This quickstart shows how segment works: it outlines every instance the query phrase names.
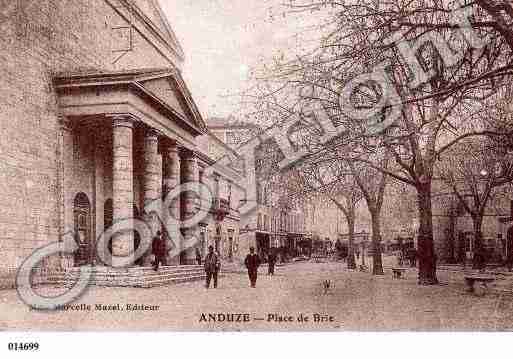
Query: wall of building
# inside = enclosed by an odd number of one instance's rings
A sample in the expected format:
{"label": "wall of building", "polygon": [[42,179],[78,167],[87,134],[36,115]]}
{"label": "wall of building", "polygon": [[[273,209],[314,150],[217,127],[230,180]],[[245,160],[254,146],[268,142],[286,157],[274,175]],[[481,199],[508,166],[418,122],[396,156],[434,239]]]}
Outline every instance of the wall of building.
{"label": "wall of building", "polygon": [[[458,201],[445,184],[435,180],[432,187],[433,234],[435,250],[440,261],[450,261],[453,252],[457,255],[459,245],[458,240],[460,233],[473,233],[473,225],[471,217],[465,211],[461,211],[457,214]],[[418,232],[418,211],[416,201],[416,193],[414,188],[393,181],[387,186],[382,216],[382,228],[384,240],[399,237],[411,237],[415,238]],[[482,232],[486,247],[495,248],[495,256],[500,257],[503,250],[503,245],[499,239],[500,234],[504,239],[509,225],[500,223],[499,218],[510,217],[510,203],[513,196],[510,184],[496,190],[486,209],[482,227]]]}
{"label": "wall of building", "polygon": [[[2,255],[0,266],[0,275],[12,273],[33,250],[58,239],[59,231],[59,185],[57,181],[59,144],[58,104],[52,84],[54,74],[66,72],[123,70],[143,67],[147,68],[173,65],[160,54],[137,32],[133,32],[133,46],[120,61],[114,61],[122,54],[117,51],[121,42],[120,37],[126,36],[112,27],[127,23],[106,0],[42,0],[12,2],[3,9],[8,15],[1,23],[0,52],[0,130],[2,134],[0,141],[0,194],[3,204],[0,208],[0,251]],[[90,156],[85,144],[78,153],[81,159],[74,170],[83,174],[90,165]],[[73,186],[91,193],[92,182],[87,177],[77,178]]]}

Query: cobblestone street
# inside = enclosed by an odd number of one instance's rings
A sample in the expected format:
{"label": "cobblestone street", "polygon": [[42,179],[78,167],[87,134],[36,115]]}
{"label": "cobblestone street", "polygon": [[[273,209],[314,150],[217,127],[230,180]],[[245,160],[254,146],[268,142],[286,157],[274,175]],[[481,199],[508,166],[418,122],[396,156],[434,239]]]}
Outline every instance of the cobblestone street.
{"label": "cobblestone street", "polygon": [[[91,310],[50,313],[30,311],[18,298],[14,290],[0,291],[0,329],[5,330],[238,330],[509,330],[513,329],[513,297],[507,294],[501,295],[490,293],[482,298],[466,293],[460,274],[448,271],[438,271],[441,285],[424,287],[416,286],[416,275],[414,271],[406,273],[406,280],[393,280],[389,270],[382,276],[373,276],[368,273],[347,271],[345,263],[316,263],[306,262],[279,267],[275,277],[266,276],[262,267],[256,289],[250,288],[246,275],[238,273],[225,274],[220,280],[219,288],[206,290],[203,282],[194,282],[171,286],[148,289],[114,288],[91,287],[76,304],[90,304]],[[242,322],[244,316],[235,315],[230,318],[235,321],[212,322],[208,314],[245,314],[249,314],[249,322]],[[130,303],[151,306],[159,306],[158,310],[136,311],[127,310],[125,305]],[[122,310],[95,311],[96,304],[115,305],[119,303]],[[321,282],[328,279],[336,286],[325,295]],[[306,322],[300,322],[297,317],[301,315],[310,319]],[[322,321],[314,321],[314,314],[318,314],[317,319]],[[207,321],[201,319],[204,312]]]}

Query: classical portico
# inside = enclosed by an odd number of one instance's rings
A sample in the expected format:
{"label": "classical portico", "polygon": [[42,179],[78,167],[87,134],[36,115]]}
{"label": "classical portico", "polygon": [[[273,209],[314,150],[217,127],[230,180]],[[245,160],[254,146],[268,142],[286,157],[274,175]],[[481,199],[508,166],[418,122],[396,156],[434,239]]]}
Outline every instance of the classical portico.
{"label": "classical portico", "polygon": [[[147,208],[152,208],[178,184],[199,180],[195,138],[205,132],[205,125],[178,72],[168,69],[160,70],[107,73],[63,75],[55,78],[54,83],[57,91],[62,122],[61,131],[60,169],[62,199],[61,220],[61,235],[74,230],[81,248],[72,256],[65,256],[64,266],[77,266],[98,263],[98,258],[95,252],[97,238],[112,224],[122,220],[126,224],[135,219],[143,219],[154,233],[163,229],[161,220]],[[196,198],[191,192],[185,192],[169,205],[169,209],[162,211],[179,220],[190,218],[196,211]],[[113,256],[130,256],[140,243],[137,232],[124,231],[115,234],[110,245]],[[182,252],[181,256],[169,256],[168,264],[188,264],[194,261],[194,248],[180,248],[175,253]],[[183,245],[174,238],[180,229],[176,227],[174,234],[163,231],[168,243],[168,249]],[[137,265],[150,266],[150,256],[147,252]],[[194,234],[197,228],[186,228],[183,234],[187,237]]]}

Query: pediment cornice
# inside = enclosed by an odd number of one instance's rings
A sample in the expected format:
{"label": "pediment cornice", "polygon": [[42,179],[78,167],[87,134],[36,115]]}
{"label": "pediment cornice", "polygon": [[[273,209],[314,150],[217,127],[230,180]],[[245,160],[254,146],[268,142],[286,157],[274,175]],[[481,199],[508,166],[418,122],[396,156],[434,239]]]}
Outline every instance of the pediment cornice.
{"label": "pediment cornice", "polygon": [[[89,88],[87,89],[96,88],[99,94],[103,91],[122,88],[132,92],[170,119],[185,128],[194,136],[205,134],[207,130],[205,123],[184,82],[178,70],[172,69],[152,69],[150,70],[142,70],[115,72],[104,72],[65,74],[60,74],[54,77],[54,85],[58,93],[64,93],[72,89]],[[185,113],[157,93],[149,89],[145,84],[151,81],[163,79],[171,83],[176,84],[175,88],[181,104],[185,107]]]}

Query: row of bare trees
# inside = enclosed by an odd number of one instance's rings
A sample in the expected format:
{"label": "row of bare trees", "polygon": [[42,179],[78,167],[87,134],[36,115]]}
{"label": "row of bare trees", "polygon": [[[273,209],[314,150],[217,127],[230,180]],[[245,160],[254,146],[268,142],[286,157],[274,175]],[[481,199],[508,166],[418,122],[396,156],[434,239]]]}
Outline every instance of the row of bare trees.
{"label": "row of bare trees", "polygon": [[[506,150],[501,151],[498,144],[511,134],[508,121],[503,121],[490,107],[499,106],[501,112],[508,113],[509,106],[507,86],[513,70],[513,8],[508,0],[292,0],[287,6],[291,13],[331,8],[329,19],[320,16],[318,47],[312,52],[287,54],[255,74],[254,84],[244,96],[248,116],[264,126],[273,126],[283,132],[278,144],[287,142],[288,151],[282,151],[285,157],[301,152],[300,158],[286,164],[302,172],[304,187],[314,191],[328,190],[348,200],[347,204],[339,207],[350,223],[355,190],[364,198],[371,215],[375,274],[382,273],[380,253],[380,216],[387,177],[413,188],[417,194],[418,224],[419,284],[437,284],[433,236],[432,191],[433,181],[439,177],[449,185],[475,221],[475,232],[479,233],[483,210],[494,188],[510,180],[510,168]],[[474,196],[473,205],[469,205],[462,191],[471,191],[472,177],[484,163],[477,161],[478,157],[484,158],[484,162],[500,163],[500,173],[493,168],[484,167],[479,170],[479,195]],[[464,142],[472,143],[474,157],[467,151],[461,151]],[[461,166],[453,166],[460,152]],[[464,190],[459,185],[462,178],[467,179]],[[348,185],[348,177],[356,186]]]}

